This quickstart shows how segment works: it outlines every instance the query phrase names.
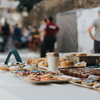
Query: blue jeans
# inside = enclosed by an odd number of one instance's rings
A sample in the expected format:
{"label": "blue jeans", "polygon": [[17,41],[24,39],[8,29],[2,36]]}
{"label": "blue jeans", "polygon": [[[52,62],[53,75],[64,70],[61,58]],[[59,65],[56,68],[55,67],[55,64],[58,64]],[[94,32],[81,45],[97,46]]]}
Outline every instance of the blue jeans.
{"label": "blue jeans", "polygon": [[94,40],[94,52],[96,53],[100,53],[98,51],[100,50],[98,50],[100,47],[100,41]]}

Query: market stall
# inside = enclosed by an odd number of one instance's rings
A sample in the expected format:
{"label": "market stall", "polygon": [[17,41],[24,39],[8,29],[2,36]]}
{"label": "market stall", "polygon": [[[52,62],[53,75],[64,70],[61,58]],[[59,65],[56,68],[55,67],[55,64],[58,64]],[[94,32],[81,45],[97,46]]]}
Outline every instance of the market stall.
{"label": "market stall", "polygon": [[[10,52],[4,64],[0,64],[0,92],[1,94],[0,99],[3,100],[7,100],[5,99],[12,100],[27,100],[34,99],[38,100],[42,99],[47,100],[45,99],[51,100],[55,100],[53,99],[60,100],[67,99],[71,100],[75,99],[80,100],[89,100],[99,100],[100,98],[100,58],[99,60],[100,54],[91,54],[91,55],[84,53],[69,53],[63,54],[63,57],[65,58],[60,57],[58,53],[47,53],[47,58],[40,58],[36,59],[32,58],[27,59],[27,61],[23,62],[20,57],[20,56],[16,50],[14,50]],[[10,58],[11,54],[14,54],[18,62],[11,63],[13,62],[8,63]],[[99,57],[95,59],[97,61],[92,63],[91,63],[87,61],[85,57],[87,57],[87,59],[91,59],[88,57]],[[75,57],[78,58],[77,62],[74,61],[75,59],[70,60],[68,57],[70,56],[71,58]],[[85,58],[84,61],[79,60],[79,56],[81,59],[82,57]],[[88,68],[88,65],[91,64],[92,68]]]}

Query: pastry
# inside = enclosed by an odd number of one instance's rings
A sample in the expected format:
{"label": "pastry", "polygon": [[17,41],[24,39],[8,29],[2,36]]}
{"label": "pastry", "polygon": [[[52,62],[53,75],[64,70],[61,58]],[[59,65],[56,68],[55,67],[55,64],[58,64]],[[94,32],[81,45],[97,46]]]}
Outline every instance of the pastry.
{"label": "pastry", "polygon": [[0,64],[0,70],[8,71],[9,69],[8,65],[6,65]]}
{"label": "pastry", "polygon": [[66,61],[66,65],[70,67],[70,66],[74,66],[74,62],[72,61]]}
{"label": "pastry", "polygon": [[34,80],[35,81],[39,81],[40,80],[38,76],[39,75],[37,75],[33,73],[28,75],[27,74],[24,78],[27,80],[31,80],[30,81]]}
{"label": "pastry", "polygon": [[12,71],[22,70],[23,69],[19,67],[21,66],[11,66],[9,69],[9,71],[13,72]]}
{"label": "pastry", "polygon": [[23,70],[23,68],[25,65],[25,63],[18,62],[16,63],[12,63],[10,67],[9,68],[10,72],[11,71]]}
{"label": "pastry", "polygon": [[37,64],[43,60],[37,59],[35,60],[34,60],[30,63],[32,64],[36,64],[37,67],[39,65]]}
{"label": "pastry", "polygon": [[59,80],[63,80],[70,81],[71,79],[72,78],[67,78],[61,77],[57,79]]}
{"label": "pastry", "polygon": [[71,67],[74,66],[74,62],[72,61],[62,61],[60,65],[61,66]]}
{"label": "pastry", "polygon": [[66,61],[66,58],[60,58],[59,62],[60,61]]}
{"label": "pastry", "polygon": [[42,75],[38,78],[42,79],[47,78],[51,78],[53,74],[49,73]]}
{"label": "pastry", "polygon": [[39,58],[40,61],[47,61],[47,58]]}
{"label": "pastry", "polygon": [[62,61],[60,65],[61,66],[67,66],[66,61]]}
{"label": "pastry", "polygon": [[37,70],[36,64],[29,64],[31,65],[26,65],[22,68],[25,70],[29,70],[27,71],[32,70]]}
{"label": "pastry", "polygon": [[44,66],[47,67],[48,67],[48,61],[44,61]]}
{"label": "pastry", "polygon": [[91,79],[87,79],[81,82],[82,85],[91,86],[97,83],[97,81]]}
{"label": "pastry", "polygon": [[68,68],[66,69],[60,69],[60,72],[66,75],[67,75],[79,78],[88,78],[88,76],[93,75],[95,75],[100,76],[100,69],[90,68]]}
{"label": "pastry", "polygon": [[78,54],[76,53],[70,53],[70,55],[75,56]]}
{"label": "pastry", "polygon": [[75,83],[80,83],[84,80],[80,79],[72,79],[71,81]]}
{"label": "pastry", "polygon": [[48,62],[46,61],[42,61],[38,63],[38,66],[43,66],[48,67]]}
{"label": "pastry", "polygon": [[38,63],[38,66],[44,66],[44,61],[42,61]]}
{"label": "pastry", "polygon": [[31,64],[33,60],[30,58],[28,59],[27,60],[27,64]]}
{"label": "pastry", "polygon": [[79,54],[75,55],[77,56],[87,56],[87,54],[85,53],[81,53]]}
{"label": "pastry", "polygon": [[49,81],[54,80],[58,80],[58,78],[56,77],[52,77],[50,78],[44,78],[40,80],[43,81]]}
{"label": "pastry", "polygon": [[94,81],[99,81],[100,80],[100,76],[91,75],[87,78],[89,79],[96,80]]}
{"label": "pastry", "polygon": [[84,62],[77,63],[73,66],[77,67],[86,67],[86,62],[82,61]]}
{"label": "pastry", "polygon": [[93,85],[93,89],[100,90],[100,83],[95,83],[97,84]]}

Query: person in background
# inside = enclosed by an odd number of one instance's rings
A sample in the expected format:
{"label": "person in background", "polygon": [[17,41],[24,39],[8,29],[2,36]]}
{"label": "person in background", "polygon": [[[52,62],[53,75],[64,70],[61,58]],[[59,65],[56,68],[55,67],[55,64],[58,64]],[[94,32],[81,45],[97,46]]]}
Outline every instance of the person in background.
{"label": "person in background", "polygon": [[21,39],[22,45],[23,47],[27,47],[29,39],[29,37],[30,33],[28,28],[26,27],[24,27],[23,32]]}
{"label": "person in background", "polygon": [[30,33],[32,38],[30,40],[29,47],[34,50],[35,50],[37,46],[39,46],[40,41],[39,37],[39,33],[36,26],[33,26],[32,29],[31,33]]}
{"label": "person in background", "polygon": [[21,46],[21,29],[18,27],[17,23],[14,29],[13,38],[14,44],[16,48],[20,48]]}
{"label": "person in background", "polygon": [[45,18],[41,23],[41,25],[39,29],[40,36],[41,48],[40,54],[42,58],[45,54],[43,54],[44,52],[43,53],[44,49],[44,31],[46,27],[46,22],[47,22]]}
{"label": "person in background", "polygon": [[47,50],[49,50],[49,52],[54,52],[54,44],[56,41],[56,32],[57,34],[60,30],[59,27],[55,24],[53,22],[53,17],[49,17],[48,16],[47,21],[46,27],[44,31],[44,38],[45,36],[44,41],[45,48],[43,52],[44,52],[43,55],[44,53],[43,57],[47,56],[46,55]]}
{"label": "person in background", "polygon": [[1,52],[5,52],[5,48],[9,39],[10,32],[10,28],[8,23],[7,22],[6,20],[5,23],[1,30],[2,30],[2,36],[4,40],[3,44],[2,45]]}
{"label": "person in background", "polygon": [[[91,26],[88,28],[88,31],[91,38],[94,42],[94,52],[97,53],[98,53],[98,49],[100,45],[100,10],[98,12],[98,16],[99,18],[95,19]],[[94,26],[95,28],[95,35],[93,36],[91,32],[91,31]]]}

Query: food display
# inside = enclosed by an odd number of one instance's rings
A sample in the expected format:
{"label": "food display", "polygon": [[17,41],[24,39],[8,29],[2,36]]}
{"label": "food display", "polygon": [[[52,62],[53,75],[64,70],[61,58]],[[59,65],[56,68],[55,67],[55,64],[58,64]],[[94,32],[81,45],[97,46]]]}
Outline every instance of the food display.
{"label": "food display", "polygon": [[64,57],[68,60],[70,60],[77,63],[84,61],[87,63],[87,66],[99,66],[100,65],[100,61],[99,57],[100,59],[100,54],[93,54],[79,53],[67,53],[64,55],[62,56]]}
{"label": "food display", "polygon": [[9,66],[7,65],[0,64],[0,70],[8,71],[9,70]]}
{"label": "food display", "polygon": [[30,58],[28,59],[27,60],[27,64],[36,64],[38,66],[43,66],[48,67],[48,63],[47,58],[32,59]]}
{"label": "food display", "polygon": [[[64,82],[68,82],[73,84],[73,83],[83,86],[91,87],[92,88],[98,90],[100,89],[100,69],[96,68],[88,68],[86,67],[87,63],[84,61],[79,62],[77,63],[71,60],[67,60],[66,58],[59,58],[59,56],[57,62],[56,60],[54,61],[58,63],[56,65],[59,63],[59,66],[57,67],[57,71],[50,71],[48,70],[50,62],[47,58],[41,58],[35,59],[31,58],[27,59],[27,61],[26,62],[22,62],[12,63],[8,66],[9,65],[5,65],[1,64],[0,66],[0,70],[8,71],[12,73],[16,76],[18,77],[22,77],[23,79],[33,83],[53,83]],[[89,55],[85,53],[70,53],[68,54],[76,57],[85,57],[89,56],[91,55]],[[100,62],[96,60],[98,64],[99,62],[100,64]],[[54,63],[53,60],[52,63]],[[54,65],[56,64],[51,64]],[[59,68],[59,72],[58,70]],[[92,54],[91,56],[92,57]]]}
{"label": "food display", "polygon": [[67,81],[71,80],[71,78],[57,77],[53,76],[53,74],[51,73],[46,73],[42,75],[37,75],[33,73],[30,74],[25,76],[24,78],[29,81],[34,82],[39,82],[37,83],[44,82],[60,82]]}
{"label": "food display", "polygon": [[100,69],[90,68],[70,68],[66,69],[60,69],[60,72],[65,74],[66,75],[67,75],[79,78],[86,78],[90,75],[98,75],[99,77],[100,73]]}

